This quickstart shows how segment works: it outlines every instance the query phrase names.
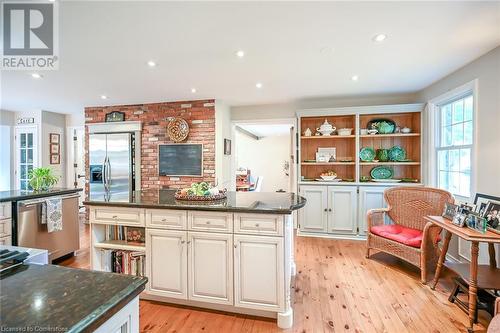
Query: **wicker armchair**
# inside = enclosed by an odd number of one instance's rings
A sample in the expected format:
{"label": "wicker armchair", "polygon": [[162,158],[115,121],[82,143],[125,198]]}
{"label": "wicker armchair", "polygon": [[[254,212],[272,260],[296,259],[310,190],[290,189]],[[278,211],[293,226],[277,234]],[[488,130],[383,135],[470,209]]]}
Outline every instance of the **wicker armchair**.
{"label": "wicker armchair", "polygon": [[[426,223],[424,217],[428,215],[441,215],[446,202],[453,203],[453,197],[449,192],[439,189],[423,187],[394,187],[384,191],[384,197],[388,207],[380,209],[372,209],[367,212],[367,248],[366,257],[369,258],[371,248],[391,254],[408,262],[420,268],[421,272],[421,280],[425,285],[427,269],[435,267],[439,257],[439,249],[438,245],[441,228]],[[385,225],[384,220],[386,213],[394,223],[393,225]],[[394,230],[400,234],[391,234]],[[379,232],[382,228],[385,233]]]}

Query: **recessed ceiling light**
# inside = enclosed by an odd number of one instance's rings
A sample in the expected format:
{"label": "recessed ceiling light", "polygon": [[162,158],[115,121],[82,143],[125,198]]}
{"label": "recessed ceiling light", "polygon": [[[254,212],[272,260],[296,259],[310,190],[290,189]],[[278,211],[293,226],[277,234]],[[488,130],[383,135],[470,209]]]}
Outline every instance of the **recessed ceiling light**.
{"label": "recessed ceiling light", "polygon": [[388,37],[384,34],[378,34],[373,37],[373,41],[377,42],[381,42],[385,40]]}
{"label": "recessed ceiling light", "polygon": [[260,87],[261,89],[263,85],[261,84],[263,83],[258,82],[257,84],[256,82],[256,88],[260,89]]}
{"label": "recessed ceiling light", "polygon": [[147,62],[147,65],[150,67],[155,67],[157,65],[156,62],[155,62],[151,60]]}
{"label": "recessed ceiling light", "polygon": [[100,98],[104,100],[108,98],[106,95],[101,95]]}
{"label": "recessed ceiling light", "polygon": [[196,93],[197,92],[196,88],[192,88],[191,91],[192,93]]}
{"label": "recessed ceiling light", "polygon": [[32,73],[31,76],[36,79],[39,79],[43,77],[41,74],[37,73]]}
{"label": "recessed ceiling light", "polygon": [[354,81],[358,81],[359,77],[356,75],[355,75],[351,77],[351,80]]}
{"label": "recessed ceiling light", "polygon": [[242,58],[244,57],[245,53],[243,50],[238,50],[236,53],[237,57]]}

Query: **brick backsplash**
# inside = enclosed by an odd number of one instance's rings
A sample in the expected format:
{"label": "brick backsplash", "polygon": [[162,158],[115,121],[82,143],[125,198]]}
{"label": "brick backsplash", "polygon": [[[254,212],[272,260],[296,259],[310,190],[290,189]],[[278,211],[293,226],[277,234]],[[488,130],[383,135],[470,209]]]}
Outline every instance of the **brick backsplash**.
{"label": "brick backsplash", "polygon": [[[215,179],[215,100],[200,100],[196,101],[187,101],[101,107],[85,107],[85,114],[86,124],[104,122],[106,113],[117,111],[125,113],[125,121],[142,121],[141,144],[141,185],[142,189],[155,188],[179,188],[189,186],[192,182],[207,181],[213,184]],[[158,144],[172,143],[166,132],[169,117],[180,117],[186,120],[191,128],[185,143],[203,143],[203,165],[204,173],[203,177],[179,177],[159,176],[158,169]],[[85,144],[85,156],[88,156],[88,127],[85,126],[86,135]],[[86,157],[86,189],[88,194],[89,166]]]}

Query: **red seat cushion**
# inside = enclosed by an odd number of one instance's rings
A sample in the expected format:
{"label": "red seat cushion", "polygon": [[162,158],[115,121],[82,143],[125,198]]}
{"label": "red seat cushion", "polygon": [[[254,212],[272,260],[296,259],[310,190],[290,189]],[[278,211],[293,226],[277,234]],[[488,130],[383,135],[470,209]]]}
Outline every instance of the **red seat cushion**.
{"label": "red seat cushion", "polygon": [[420,248],[423,236],[423,232],[419,230],[406,227],[398,225],[378,225],[370,228],[371,233],[375,234],[382,237],[416,248]]}

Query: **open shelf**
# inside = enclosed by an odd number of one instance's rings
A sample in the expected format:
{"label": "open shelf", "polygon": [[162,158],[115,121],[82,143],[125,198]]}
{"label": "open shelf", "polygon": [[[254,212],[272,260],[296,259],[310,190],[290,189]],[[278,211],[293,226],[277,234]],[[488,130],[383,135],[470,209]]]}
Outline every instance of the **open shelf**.
{"label": "open shelf", "polygon": [[310,165],[311,166],[328,165],[355,165],[355,162],[302,162],[301,165],[306,166]]}
{"label": "open shelf", "polygon": [[369,135],[371,134],[364,135],[360,135],[360,138],[368,138],[387,137],[419,137],[420,135],[420,133],[395,133],[391,134],[375,134]]}
{"label": "open shelf", "polygon": [[410,166],[413,165],[417,166],[420,165],[420,162],[360,162],[360,165],[378,165],[397,166],[402,166],[406,165]]}
{"label": "open shelf", "polygon": [[100,242],[94,244],[94,247],[104,249],[123,250],[130,251],[134,251],[141,252],[145,251],[145,245],[141,245],[128,242],[121,240],[108,240]]}
{"label": "open shelf", "polygon": [[345,139],[352,138],[350,139],[357,137],[354,135],[338,135],[322,136],[318,136],[314,135],[312,136],[301,136],[301,139]]}

